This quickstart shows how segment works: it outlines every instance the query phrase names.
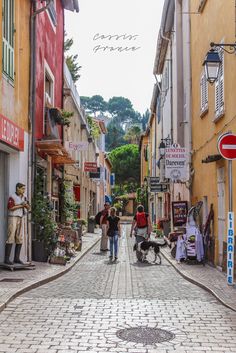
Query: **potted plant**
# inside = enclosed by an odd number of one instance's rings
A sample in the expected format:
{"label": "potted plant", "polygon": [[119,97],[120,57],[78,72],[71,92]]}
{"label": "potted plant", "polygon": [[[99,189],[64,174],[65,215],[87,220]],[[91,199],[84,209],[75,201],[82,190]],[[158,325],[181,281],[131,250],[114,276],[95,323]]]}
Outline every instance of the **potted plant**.
{"label": "potted plant", "polygon": [[37,175],[35,183],[35,189],[34,196],[32,204],[32,221],[34,225],[34,234],[35,238],[32,242],[32,257],[34,261],[46,262],[50,254],[53,250],[57,240],[57,236],[56,233],[57,229],[57,225],[53,218],[53,214],[50,200],[48,196],[44,194],[43,189],[43,176],[42,172]]}
{"label": "potted plant", "polygon": [[56,123],[63,126],[67,126],[69,127],[71,122],[70,119],[74,114],[74,112],[70,112],[62,110],[58,108],[50,108],[50,114],[53,118]]}
{"label": "potted plant", "polygon": [[96,223],[95,218],[95,216],[89,216],[88,219],[88,232],[90,233],[94,233]]}

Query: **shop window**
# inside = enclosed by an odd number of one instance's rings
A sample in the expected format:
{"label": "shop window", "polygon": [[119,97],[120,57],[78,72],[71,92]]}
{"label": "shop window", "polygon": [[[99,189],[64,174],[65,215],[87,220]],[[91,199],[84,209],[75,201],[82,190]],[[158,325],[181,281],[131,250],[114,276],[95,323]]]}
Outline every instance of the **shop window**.
{"label": "shop window", "polygon": [[2,63],[3,73],[12,81],[14,81],[14,9],[15,1],[13,0],[3,0],[2,15]]}
{"label": "shop window", "polygon": [[223,49],[219,49],[219,54],[221,61],[218,77],[215,83],[215,120],[219,120],[217,119],[224,115],[224,54]]}
{"label": "shop window", "polygon": [[52,201],[53,215],[53,220],[58,223],[59,223],[60,219],[59,214],[59,199],[57,198],[53,198],[52,196],[51,203]]}
{"label": "shop window", "polygon": [[200,111],[201,115],[202,115],[208,111],[208,83],[206,77],[205,71],[203,71],[201,76],[200,83]]}

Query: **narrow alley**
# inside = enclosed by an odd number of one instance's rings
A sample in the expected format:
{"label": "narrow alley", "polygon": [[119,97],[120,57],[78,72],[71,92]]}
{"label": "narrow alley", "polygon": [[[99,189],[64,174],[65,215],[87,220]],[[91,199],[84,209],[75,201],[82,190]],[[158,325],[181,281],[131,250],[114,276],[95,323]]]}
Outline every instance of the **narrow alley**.
{"label": "narrow alley", "polygon": [[88,352],[93,353],[104,352],[135,353],[163,353],[216,352],[223,353],[236,352],[236,313],[220,304],[213,296],[202,289],[184,280],[163,257],[161,265],[137,264],[133,247],[134,240],[129,237],[129,225],[122,225],[122,236],[120,240],[120,249],[118,263],[109,263],[108,255],[99,253],[99,243],[87,253],[70,272],[58,279],[24,294],[13,301],[7,307],[0,315],[1,328],[0,339],[0,352],[29,353],[71,353]]}

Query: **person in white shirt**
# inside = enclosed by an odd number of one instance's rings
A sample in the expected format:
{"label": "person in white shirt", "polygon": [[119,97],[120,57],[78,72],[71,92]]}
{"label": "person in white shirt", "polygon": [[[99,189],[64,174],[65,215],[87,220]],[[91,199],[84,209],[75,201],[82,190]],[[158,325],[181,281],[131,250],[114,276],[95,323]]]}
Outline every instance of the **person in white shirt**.
{"label": "person in white shirt", "polygon": [[15,250],[14,263],[18,263],[23,264],[23,263],[20,259],[20,253],[22,245],[23,240],[22,227],[23,222],[23,218],[26,213],[30,208],[30,206],[25,196],[24,197],[25,189],[25,185],[21,183],[16,183],[16,190],[15,194],[11,195],[8,200],[8,227],[6,244],[5,249],[5,258],[4,262],[9,265],[13,265],[13,261],[10,261],[10,256],[12,248],[13,243],[16,243]]}

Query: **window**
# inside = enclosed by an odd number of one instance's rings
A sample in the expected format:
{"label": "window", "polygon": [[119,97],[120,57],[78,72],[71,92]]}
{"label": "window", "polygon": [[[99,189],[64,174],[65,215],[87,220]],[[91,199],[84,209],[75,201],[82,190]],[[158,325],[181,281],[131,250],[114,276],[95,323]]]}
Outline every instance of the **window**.
{"label": "window", "polygon": [[55,26],[57,25],[57,20],[56,5],[56,1],[54,0],[49,4],[48,11],[49,17],[54,27]]}
{"label": "window", "polygon": [[224,57],[223,50],[221,49],[219,49],[219,54],[221,61],[222,61],[220,66],[218,78],[215,83],[215,119],[217,119],[221,117],[224,113]]}
{"label": "window", "polygon": [[201,76],[200,85],[200,109],[201,115],[208,110],[208,86],[205,71],[203,71]]}
{"label": "window", "polygon": [[3,41],[2,46],[2,59],[3,71],[13,82],[14,80],[14,0],[3,0],[3,6],[2,31],[3,35],[2,40]]}
{"label": "window", "polygon": [[164,72],[162,78],[162,90],[164,93],[166,95],[169,89],[169,64],[168,61],[164,70]]}
{"label": "window", "polygon": [[[50,69],[49,65],[45,62],[44,87],[44,106],[48,108],[52,108],[54,104],[54,77]],[[46,112],[46,110],[45,109],[44,119],[44,123],[43,130],[44,134],[46,134],[47,118],[48,119]]]}

